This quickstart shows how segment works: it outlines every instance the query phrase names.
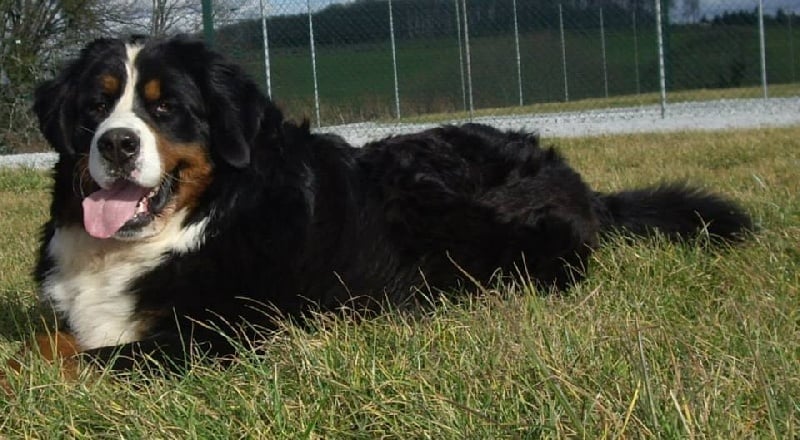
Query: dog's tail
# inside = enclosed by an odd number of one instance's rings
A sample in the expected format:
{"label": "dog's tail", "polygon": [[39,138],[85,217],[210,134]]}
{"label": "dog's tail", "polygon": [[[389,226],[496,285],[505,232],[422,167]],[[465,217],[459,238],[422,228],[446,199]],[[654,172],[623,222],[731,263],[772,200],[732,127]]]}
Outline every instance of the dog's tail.
{"label": "dog's tail", "polygon": [[682,184],[663,184],[653,187],[607,194],[596,193],[595,210],[599,217],[603,232],[618,232],[640,236],[649,236],[656,232],[675,240],[690,240],[706,235],[714,242],[729,242],[741,240],[746,233],[753,230],[753,223],[748,214],[737,204],[718,195]]}

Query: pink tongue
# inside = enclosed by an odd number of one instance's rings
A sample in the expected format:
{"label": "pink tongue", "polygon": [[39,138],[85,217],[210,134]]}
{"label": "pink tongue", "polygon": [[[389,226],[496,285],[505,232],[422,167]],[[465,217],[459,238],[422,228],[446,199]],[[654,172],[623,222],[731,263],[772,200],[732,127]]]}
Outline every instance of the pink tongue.
{"label": "pink tongue", "polygon": [[91,194],[82,201],[85,230],[92,236],[104,239],[112,236],[127,222],[136,214],[138,203],[150,190],[126,181],[118,181],[109,189],[101,189]]}

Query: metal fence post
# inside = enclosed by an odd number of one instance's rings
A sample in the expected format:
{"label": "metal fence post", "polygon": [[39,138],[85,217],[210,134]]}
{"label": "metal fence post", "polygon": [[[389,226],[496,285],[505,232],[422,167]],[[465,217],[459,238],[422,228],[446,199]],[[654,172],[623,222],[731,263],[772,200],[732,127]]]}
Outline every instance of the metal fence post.
{"label": "metal fence post", "polygon": [[605,37],[604,22],[603,9],[604,8],[600,7],[600,22],[601,44],[603,67],[604,86],[605,98],[609,98],[608,75],[607,63],[606,46],[606,41]]}
{"label": "metal fence post", "polygon": [[310,0],[307,0],[307,9],[309,30],[310,52],[311,50],[312,68],[313,82],[315,107],[316,123],[317,127],[321,126],[320,108],[318,84],[316,62],[315,39],[314,40],[313,21]]}
{"label": "metal fence post", "polygon": [[268,39],[267,18],[267,14],[264,5],[264,0],[260,0],[260,10],[261,18],[262,32],[264,55],[264,59],[265,79],[267,95],[272,99],[271,82],[271,77],[270,60]]}
{"label": "metal fence post", "polygon": [[638,36],[637,21],[636,9],[634,9],[632,13],[633,40],[634,46],[634,61],[636,88],[636,92],[638,96],[641,92],[641,83],[640,79],[639,58]]}
{"label": "metal fence post", "polygon": [[561,43],[562,65],[563,74],[564,80],[564,97],[565,103],[569,101],[568,81],[567,70],[566,52],[565,45],[565,35],[563,19],[563,10],[562,5],[560,2],[558,6],[559,16],[560,38]]}
{"label": "metal fence post", "polygon": [[513,20],[515,40],[516,58],[516,64],[518,80],[519,98],[519,107],[524,105],[523,95],[522,72],[521,64],[520,45],[518,22],[517,9],[517,5],[516,0],[512,0],[513,16]]}
{"label": "metal fence post", "polygon": [[399,119],[401,118],[400,104],[399,87],[398,75],[397,60],[395,38],[393,15],[392,4],[392,0],[388,0],[388,8],[390,32],[390,37],[392,56],[393,67],[394,85],[395,106],[396,118]]}
{"label": "metal fence post", "polygon": [[665,74],[665,88],[673,89],[675,78],[673,70],[672,39],[672,25],[670,12],[675,4],[676,0],[661,0],[661,14],[659,15],[661,19],[662,45]]}
{"label": "metal fence post", "polygon": [[789,13],[787,16],[789,40],[790,62],[790,70],[791,74],[792,82],[796,81],[795,51],[794,46],[793,35],[792,20],[794,13]]}
{"label": "metal fence post", "polygon": [[657,39],[658,51],[659,75],[661,117],[664,118],[666,113],[666,85],[664,55],[664,44],[662,28],[661,0],[654,0],[655,3]]}
{"label": "metal fence post", "polygon": [[454,0],[457,36],[459,53],[459,69],[461,84],[462,106],[465,112],[467,109],[466,86],[465,82],[464,63],[464,52],[462,40],[461,20],[460,5],[459,6],[460,0]]}
{"label": "metal fence post", "polygon": [[758,7],[758,21],[759,27],[760,49],[760,59],[761,77],[764,99],[768,99],[768,84],[767,79],[766,56],[765,39],[764,16],[763,0],[759,0]]}
{"label": "metal fence post", "polygon": [[201,4],[202,10],[203,30],[204,40],[209,46],[213,46],[214,38],[213,11],[212,0],[202,0]]}
{"label": "metal fence post", "polygon": [[471,69],[471,58],[469,36],[469,30],[467,6],[466,0],[463,0],[462,6],[464,22],[464,39],[466,59],[466,66],[467,84],[469,104],[469,116],[470,122],[473,118],[474,108],[473,89]]}

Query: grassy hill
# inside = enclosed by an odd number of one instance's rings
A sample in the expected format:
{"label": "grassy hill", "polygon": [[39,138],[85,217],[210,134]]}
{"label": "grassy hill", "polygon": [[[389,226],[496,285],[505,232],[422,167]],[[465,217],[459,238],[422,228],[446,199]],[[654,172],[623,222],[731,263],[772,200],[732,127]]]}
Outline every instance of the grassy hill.
{"label": "grassy hill", "polygon": [[[394,96],[391,52],[388,40],[383,44],[370,43],[340,46],[322,46],[317,48],[317,67],[323,124],[394,117]],[[670,91],[731,88],[760,85],[758,37],[757,30],[750,26],[692,26],[674,26],[670,34]],[[449,38],[399,41],[397,50],[401,112],[404,116],[464,110],[457,39]],[[658,91],[658,78],[655,35],[653,27],[641,27],[635,44],[632,29],[607,29],[606,44],[609,95],[615,96]],[[514,36],[494,37],[471,38],[471,60],[475,108],[500,108],[517,106],[519,101]],[[520,42],[524,103],[530,104],[564,101],[564,77],[562,69],[560,38],[558,32],[542,30],[521,35]],[[313,115],[313,83],[309,48],[274,48],[271,53],[273,95],[293,116]],[[568,31],[565,38],[569,100],[603,97],[605,93],[599,29]],[[800,78],[800,32],[795,32],[793,48],[786,27],[772,26],[767,31],[767,54],[770,84],[794,82]],[[260,84],[264,84],[263,51],[233,47],[222,48],[244,64]],[[639,84],[637,89],[635,47],[638,43]]]}

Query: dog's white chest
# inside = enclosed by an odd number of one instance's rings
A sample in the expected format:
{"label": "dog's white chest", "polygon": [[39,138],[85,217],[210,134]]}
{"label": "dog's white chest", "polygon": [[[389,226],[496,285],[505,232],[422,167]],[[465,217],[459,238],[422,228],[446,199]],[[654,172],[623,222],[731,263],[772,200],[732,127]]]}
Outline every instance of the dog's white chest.
{"label": "dog's white chest", "polygon": [[66,319],[80,346],[85,349],[122,344],[139,340],[146,324],[136,316],[137,294],[132,287],[135,280],[159,266],[167,255],[187,253],[202,246],[206,220],[186,227],[181,226],[187,213],[178,211],[158,236],[146,241],[128,242],[92,238],[78,225],[57,228],[47,246],[47,253],[54,263],[52,268],[45,274],[41,295]]}
{"label": "dog's white chest", "polygon": [[42,287],[43,299],[51,303],[55,310],[65,318],[82,348],[88,349],[125,343],[137,340],[139,323],[135,318],[135,295],[129,290],[135,278],[158,263],[159,256],[114,241],[94,239],[77,227],[57,228],[47,247],[48,255],[54,260],[54,267],[46,274]]}

